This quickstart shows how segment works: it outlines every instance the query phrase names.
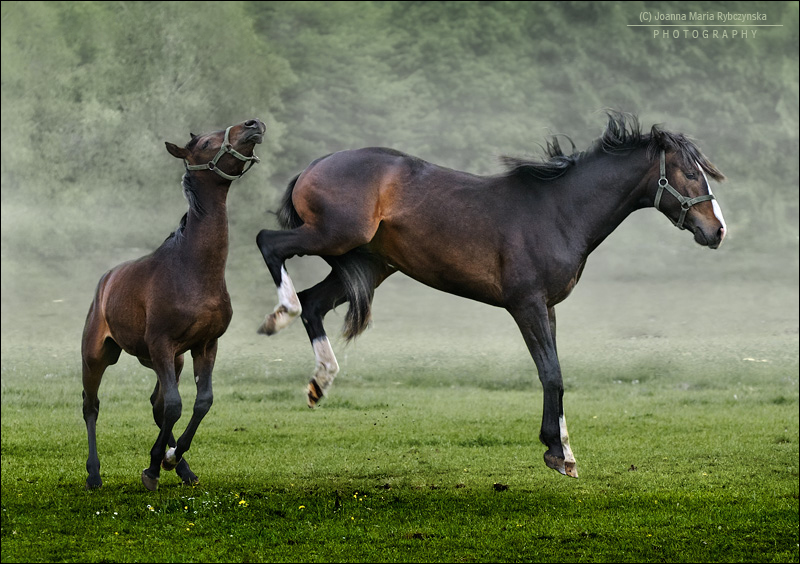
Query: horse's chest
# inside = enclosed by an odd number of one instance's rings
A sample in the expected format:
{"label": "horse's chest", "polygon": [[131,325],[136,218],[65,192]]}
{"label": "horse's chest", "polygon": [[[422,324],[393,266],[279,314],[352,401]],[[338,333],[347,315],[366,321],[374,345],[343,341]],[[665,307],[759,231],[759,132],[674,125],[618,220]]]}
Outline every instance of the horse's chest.
{"label": "horse's chest", "polygon": [[211,338],[215,338],[222,335],[227,328],[232,318],[232,309],[229,297],[227,294],[213,299],[207,299],[198,305],[198,307],[193,312],[192,327],[196,328],[198,334],[202,333],[206,334]]}
{"label": "horse's chest", "polygon": [[577,268],[571,266],[558,271],[553,275],[548,299],[548,305],[552,306],[566,299],[571,293],[579,280],[586,262],[581,262]]}
{"label": "horse's chest", "polygon": [[227,294],[211,297],[206,297],[193,302],[186,302],[180,307],[175,308],[170,317],[172,326],[163,333],[172,335],[173,342],[180,348],[190,348],[198,343],[211,341],[223,335],[227,329],[232,318],[232,308]]}

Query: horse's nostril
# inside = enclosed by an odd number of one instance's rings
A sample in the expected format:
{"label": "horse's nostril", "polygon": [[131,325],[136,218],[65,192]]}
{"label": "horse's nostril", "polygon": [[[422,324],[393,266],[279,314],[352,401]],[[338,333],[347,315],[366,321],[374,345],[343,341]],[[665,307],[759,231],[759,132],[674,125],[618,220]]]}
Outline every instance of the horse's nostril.
{"label": "horse's nostril", "polygon": [[244,126],[248,128],[252,128],[257,127],[257,120],[249,120],[244,123]]}

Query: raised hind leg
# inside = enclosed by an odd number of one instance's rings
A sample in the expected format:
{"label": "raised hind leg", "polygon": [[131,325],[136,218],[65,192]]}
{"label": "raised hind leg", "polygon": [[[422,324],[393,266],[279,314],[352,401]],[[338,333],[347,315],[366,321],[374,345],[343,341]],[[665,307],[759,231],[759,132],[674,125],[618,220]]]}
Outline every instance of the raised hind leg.
{"label": "raised hind leg", "polygon": [[577,477],[576,461],[570,446],[563,407],[563,396],[564,390],[560,364],[557,356],[555,340],[555,314],[553,308],[547,308],[542,301],[520,305],[509,310],[519,327],[537,368],[543,389],[543,407],[540,440],[547,448],[544,459],[547,466],[571,477]]}
{"label": "raised hind leg", "polygon": [[301,314],[302,306],[292,281],[285,267],[285,261],[294,256],[313,255],[339,255],[368,242],[377,228],[377,223],[361,230],[357,221],[352,219],[342,224],[342,228],[335,230],[325,230],[306,225],[287,231],[262,230],[257,237],[257,243],[278,292],[278,303],[273,312],[267,315],[258,332],[262,334],[271,335],[286,327]]}
{"label": "raised hind leg", "polygon": [[[326,261],[333,267],[333,271],[320,283],[299,293],[299,297],[302,307],[302,319],[315,355],[315,371],[308,385],[308,407],[314,407],[326,394],[339,370],[339,366],[323,325],[325,315],[332,309],[348,301],[347,293],[342,278],[344,269],[353,270],[352,266],[359,262],[362,301],[371,302],[373,291],[383,280],[396,271],[383,261],[372,260],[355,252],[339,257],[325,257]],[[354,308],[351,303],[344,331],[345,335],[354,336],[365,322],[353,318],[358,316],[351,313]],[[362,315],[368,315],[369,303],[362,306]],[[348,328],[348,324],[356,326]]]}
{"label": "raised hind leg", "polygon": [[200,423],[210,409],[213,402],[212,375],[219,341],[215,340],[202,346],[192,350],[194,371],[197,393],[191,418],[184,432],[178,439],[176,444],[166,452],[162,466],[166,469],[174,468],[185,484],[195,484],[200,480],[191,472],[183,456],[190,448],[191,443]]}
{"label": "raised hind leg", "polygon": [[323,325],[324,316],[332,309],[345,301],[345,291],[338,277],[332,272],[323,281],[309,289],[300,292],[299,299],[302,306],[302,319],[314,351],[316,364],[313,376],[309,382],[307,395],[309,407],[314,407],[323,397],[332,383],[339,370],[338,364]]}
{"label": "raised hind leg", "polygon": [[112,340],[106,337],[107,328],[100,316],[96,314],[94,303],[88,315],[82,341],[82,347],[83,417],[87,428],[88,444],[88,456],[86,464],[88,475],[86,482],[86,489],[92,489],[101,487],[100,466],[96,440],[96,425],[99,413],[99,401],[98,392],[102,377],[107,367],[116,363],[121,353],[121,348]]}

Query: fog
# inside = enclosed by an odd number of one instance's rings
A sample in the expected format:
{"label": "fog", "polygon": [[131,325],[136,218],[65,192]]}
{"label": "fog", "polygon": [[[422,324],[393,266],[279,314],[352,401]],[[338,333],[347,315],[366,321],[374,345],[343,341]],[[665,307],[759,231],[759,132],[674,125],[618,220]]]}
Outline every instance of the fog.
{"label": "fog", "polygon": [[[235,319],[220,346],[231,353],[275,355],[291,341],[307,346],[300,324],[278,342],[254,333],[275,302],[276,294],[254,241],[259,229],[277,227],[272,211],[289,178],[313,159],[332,151],[370,145],[392,146],[442,165],[480,174],[500,173],[500,155],[533,156],[551,133],[568,134],[579,150],[586,149],[605,127],[605,107],[637,113],[645,130],[656,123],[691,136],[729,179],[713,187],[730,233],[720,250],[703,249],[653,208],[634,213],[589,259],[582,281],[558,311],[560,352],[577,350],[584,344],[655,336],[754,344],[755,349],[734,353],[754,358],[774,334],[795,344],[786,354],[796,368],[798,323],[798,12],[796,3],[693,3],[703,13],[765,14],[772,27],[750,27],[750,35],[724,38],[654,37],[653,28],[639,27],[642,5],[630,3],[316,2],[239,3],[2,3],[2,356],[33,354],[75,355],[77,372],[82,325],[100,275],[118,263],[152,252],[177,225],[187,206],[179,186],[183,167],[164,150],[164,141],[184,144],[190,132],[202,133],[258,116],[268,124],[265,142],[255,150],[263,162],[232,187],[228,201],[231,243],[227,277]],[[360,346],[370,346],[372,332],[425,347],[491,346],[492,339],[520,339],[507,313],[433,291],[397,274],[376,291],[373,325]],[[299,290],[320,281],[327,270],[318,258],[291,259],[288,267]],[[656,3],[652,13],[687,14],[683,2]],[[344,314],[330,314],[329,333],[335,333]]]}

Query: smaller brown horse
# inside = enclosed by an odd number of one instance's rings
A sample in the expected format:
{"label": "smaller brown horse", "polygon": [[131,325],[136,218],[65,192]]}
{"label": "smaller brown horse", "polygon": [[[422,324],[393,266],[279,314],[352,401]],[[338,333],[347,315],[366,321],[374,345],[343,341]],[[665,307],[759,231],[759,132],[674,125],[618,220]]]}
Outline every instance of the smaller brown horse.
{"label": "smaller brown horse", "polygon": [[[160,432],[150,452],[150,465],[142,473],[141,480],[148,490],[157,490],[161,466],[168,471],[174,469],[185,484],[193,484],[199,480],[183,457],[213,400],[211,378],[216,356],[218,339],[224,334],[233,315],[225,280],[225,269],[228,251],[228,232],[226,200],[232,181],[242,176],[258,159],[253,153],[255,145],[262,142],[265,126],[258,118],[216,132],[195,136],[182,148],[167,141],[167,152],[184,161],[186,170],[181,184],[190,207],[177,230],[152,254],[117,266],[101,277],[86,320],[82,341],[83,413],[87,428],[89,447],[87,489],[102,486],[96,442],[96,425],[99,409],[98,391],[105,368],[116,363],[123,350],[157,373],[157,382],[150,399],[154,418]],[[178,385],[186,351],[191,351],[197,392],[192,416],[183,435],[175,442],[172,429],[181,415],[182,405]]]}

